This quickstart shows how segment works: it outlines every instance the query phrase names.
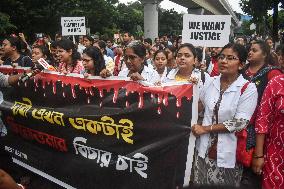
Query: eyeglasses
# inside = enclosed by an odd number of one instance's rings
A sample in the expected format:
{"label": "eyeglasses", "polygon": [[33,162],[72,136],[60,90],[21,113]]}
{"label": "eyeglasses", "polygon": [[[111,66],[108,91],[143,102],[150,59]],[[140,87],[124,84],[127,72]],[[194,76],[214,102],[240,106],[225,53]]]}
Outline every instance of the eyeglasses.
{"label": "eyeglasses", "polygon": [[134,61],[137,57],[138,59],[138,56],[132,55],[124,55],[123,60],[124,58],[125,63],[127,60]]}
{"label": "eyeglasses", "polygon": [[238,60],[240,59],[232,55],[227,55],[227,56],[223,54],[221,54],[218,56],[218,60],[220,60],[224,61],[226,59],[227,61],[231,61]]}

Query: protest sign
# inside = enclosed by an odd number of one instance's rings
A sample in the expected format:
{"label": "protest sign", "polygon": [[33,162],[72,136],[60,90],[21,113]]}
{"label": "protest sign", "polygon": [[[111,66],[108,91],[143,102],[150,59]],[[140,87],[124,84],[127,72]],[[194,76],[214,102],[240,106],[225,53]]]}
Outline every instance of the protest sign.
{"label": "protest sign", "polygon": [[85,17],[61,17],[61,21],[62,33],[63,36],[72,35],[86,35],[86,28],[85,21]]}
{"label": "protest sign", "polygon": [[[12,88],[3,89],[4,101],[0,106],[2,113],[2,119],[6,128],[6,134],[0,138],[0,149],[5,151],[12,156],[13,162],[65,188],[76,188],[85,189],[96,188],[109,189],[147,188],[174,188],[177,184],[182,185],[189,173],[188,164],[192,158],[187,156],[188,148],[193,150],[194,146],[189,146],[190,132],[190,127],[197,118],[197,99],[194,94],[193,85],[187,84],[168,86],[144,86],[135,81],[87,79],[71,76],[60,75],[49,72],[39,74],[33,79]],[[14,73],[17,69],[0,68],[1,73]],[[24,72],[20,68],[18,72]]]}
{"label": "protest sign", "polygon": [[190,43],[194,45],[195,46],[218,47],[222,47],[228,43],[229,43],[229,39],[231,22],[231,16],[229,15],[202,15],[184,14],[183,19],[183,20],[182,43]]}

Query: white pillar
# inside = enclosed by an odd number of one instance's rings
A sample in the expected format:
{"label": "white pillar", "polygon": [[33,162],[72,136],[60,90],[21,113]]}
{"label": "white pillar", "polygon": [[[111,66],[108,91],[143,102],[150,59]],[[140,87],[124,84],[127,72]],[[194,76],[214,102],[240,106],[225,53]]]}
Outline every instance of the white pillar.
{"label": "white pillar", "polygon": [[144,7],[144,37],[147,38],[151,38],[153,41],[157,36],[158,38],[158,6],[161,1],[162,0],[139,0],[143,3]]}

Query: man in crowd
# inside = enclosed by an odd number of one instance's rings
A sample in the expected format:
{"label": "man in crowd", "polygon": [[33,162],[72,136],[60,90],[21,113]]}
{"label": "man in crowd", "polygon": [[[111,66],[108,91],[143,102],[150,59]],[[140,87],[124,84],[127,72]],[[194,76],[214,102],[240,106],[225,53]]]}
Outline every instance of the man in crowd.
{"label": "man in crowd", "polygon": [[124,46],[127,46],[131,41],[131,34],[129,32],[125,32],[123,35],[123,42]]}
{"label": "man in crowd", "polygon": [[4,54],[4,55],[7,59],[5,60],[3,64],[5,65],[18,66],[27,67],[31,67],[33,64],[31,58],[28,57],[21,54],[22,49],[24,48],[23,45],[24,44],[19,37],[15,36],[9,36],[11,37],[7,37],[2,43],[2,47]]}
{"label": "man in crowd", "polygon": [[207,70],[211,77],[217,76],[219,75],[218,62],[218,56],[219,54],[222,49],[223,48],[217,47],[213,47],[211,50],[211,61]]}
{"label": "man in crowd", "polygon": [[150,38],[146,38],[145,40],[144,38],[144,45],[146,49],[151,49],[152,45],[152,40]]}
{"label": "man in crowd", "polygon": [[245,46],[246,45],[246,41],[245,41],[244,37],[240,36],[236,38],[235,43],[238,44]]}
{"label": "man in crowd", "polygon": [[108,39],[106,42],[106,46],[107,56],[112,57],[110,58],[114,59],[114,55],[113,48],[114,50],[113,44],[113,40],[112,39]]}

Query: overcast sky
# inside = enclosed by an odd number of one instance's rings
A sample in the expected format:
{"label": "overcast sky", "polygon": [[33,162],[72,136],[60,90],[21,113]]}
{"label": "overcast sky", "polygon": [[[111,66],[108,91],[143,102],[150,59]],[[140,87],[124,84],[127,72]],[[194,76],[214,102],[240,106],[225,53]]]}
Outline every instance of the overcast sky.
{"label": "overcast sky", "polygon": [[[166,9],[170,9],[174,8],[177,12],[187,12],[187,9],[172,2],[168,0],[162,0],[164,1],[160,4],[162,8]],[[227,2],[231,5],[233,10],[239,13],[243,13],[243,12],[240,7],[239,5],[239,1],[241,0],[227,0]],[[120,2],[125,3],[137,1],[138,0],[119,0]]]}

